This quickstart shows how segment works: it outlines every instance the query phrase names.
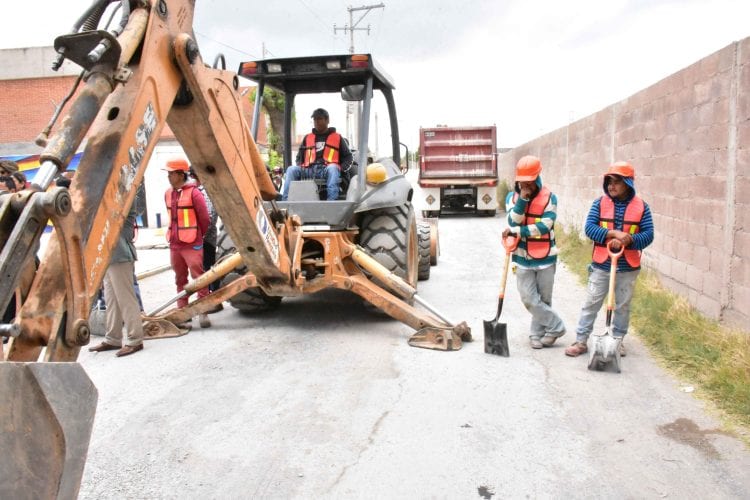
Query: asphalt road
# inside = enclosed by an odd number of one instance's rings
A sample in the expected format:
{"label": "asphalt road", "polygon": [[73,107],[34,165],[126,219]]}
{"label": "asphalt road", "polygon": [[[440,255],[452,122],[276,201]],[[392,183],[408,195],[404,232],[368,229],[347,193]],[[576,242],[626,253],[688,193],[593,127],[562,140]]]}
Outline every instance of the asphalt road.
{"label": "asphalt road", "polygon": [[[143,352],[120,360],[111,353],[82,353],[79,359],[99,390],[99,405],[80,495],[84,498],[621,498],[750,498],[750,452],[736,437],[725,434],[697,396],[683,391],[685,384],[662,370],[634,335],[628,338],[622,374],[587,371],[587,357],[564,357],[563,347],[571,342],[584,290],[564,267],[558,267],[554,301],[570,332],[554,347],[532,351],[527,340],[529,317],[520,304],[511,274],[502,320],[508,323],[511,357],[504,358],[483,353],[482,321],[494,318],[502,263],[500,241],[503,219],[470,217],[440,219],[440,257],[429,281],[420,283],[420,295],[451,319],[468,321],[477,339],[458,352],[439,352],[408,347],[409,326],[367,312],[357,297],[337,290],[285,301],[275,313],[258,317],[243,316],[229,307],[212,317],[213,328],[194,330],[182,338],[148,341]],[[165,271],[140,282],[147,310],[173,295],[172,273]],[[148,250],[141,257],[150,261],[167,260],[166,250]]]}

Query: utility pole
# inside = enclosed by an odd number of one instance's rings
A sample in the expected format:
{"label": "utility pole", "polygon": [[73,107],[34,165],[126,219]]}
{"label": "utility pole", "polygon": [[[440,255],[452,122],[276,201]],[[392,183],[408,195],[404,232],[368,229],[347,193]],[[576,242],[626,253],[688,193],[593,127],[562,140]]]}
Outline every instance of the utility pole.
{"label": "utility pole", "polygon": [[[378,8],[383,8],[386,6],[382,3],[379,4],[356,7],[349,6],[347,10],[349,13],[349,24],[344,26],[343,28],[338,28],[334,23],[334,35],[339,31],[343,31],[345,34],[348,30],[350,34],[350,46],[349,51],[352,55],[355,51],[354,46],[354,31],[359,30],[364,31],[366,30],[369,35],[370,25],[368,24],[367,28],[361,28],[357,27],[364,17],[372,10]],[[353,17],[353,13],[359,11],[365,11],[355,23]]]}
{"label": "utility pole", "polygon": [[[354,44],[354,31],[359,30],[364,31],[366,30],[369,36],[370,24],[365,28],[357,27],[362,20],[371,10],[386,7],[382,2],[378,4],[355,7],[348,6],[347,10],[349,14],[349,23],[342,28],[338,28],[334,23],[334,35],[339,31],[349,32],[350,36],[350,42],[349,53],[353,55],[355,51]],[[352,103],[348,103],[347,108],[346,127],[347,135],[351,140],[355,140],[359,149],[358,138],[352,137],[352,133],[358,134],[359,128],[358,120],[353,120],[358,123],[353,127],[351,116],[353,115],[353,107]],[[365,11],[355,22],[352,13],[360,11]]]}

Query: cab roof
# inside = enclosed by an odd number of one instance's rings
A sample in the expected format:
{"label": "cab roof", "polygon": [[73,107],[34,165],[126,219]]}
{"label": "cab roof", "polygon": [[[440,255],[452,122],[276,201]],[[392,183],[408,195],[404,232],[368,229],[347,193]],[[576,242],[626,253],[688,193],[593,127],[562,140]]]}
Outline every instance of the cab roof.
{"label": "cab roof", "polygon": [[339,92],[344,86],[365,83],[368,76],[373,75],[373,89],[395,89],[391,79],[374,61],[370,54],[346,54],[344,55],[314,56],[270,59],[240,63],[238,74],[252,81],[264,84],[285,93],[299,94]]}

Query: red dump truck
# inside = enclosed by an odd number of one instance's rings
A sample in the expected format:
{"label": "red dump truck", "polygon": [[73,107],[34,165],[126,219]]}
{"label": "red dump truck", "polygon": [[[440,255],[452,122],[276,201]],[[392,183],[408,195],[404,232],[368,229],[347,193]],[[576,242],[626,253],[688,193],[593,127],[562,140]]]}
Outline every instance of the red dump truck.
{"label": "red dump truck", "polygon": [[420,128],[420,160],[419,183],[422,193],[423,217],[437,217],[442,213],[474,212],[483,215],[494,216],[498,207],[497,192],[497,165],[496,126],[485,126]]}

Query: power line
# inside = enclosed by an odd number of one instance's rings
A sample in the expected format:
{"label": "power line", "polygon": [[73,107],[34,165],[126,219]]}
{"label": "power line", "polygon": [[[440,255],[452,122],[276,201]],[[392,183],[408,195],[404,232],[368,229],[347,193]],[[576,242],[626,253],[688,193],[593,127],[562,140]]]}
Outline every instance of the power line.
{"label": "power line", "polygon": [[230,49],[236,52],[249,56],[253,59],[261,59],[257,55],[241,50],[229,45],[211,38],[204,34],[197,31],[194,31],[196,35],[199,35],[204,38],[212,42]]}

